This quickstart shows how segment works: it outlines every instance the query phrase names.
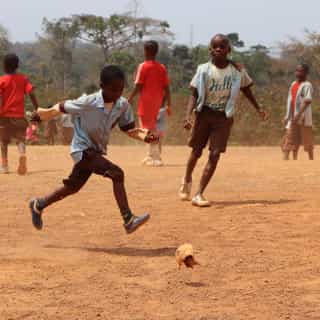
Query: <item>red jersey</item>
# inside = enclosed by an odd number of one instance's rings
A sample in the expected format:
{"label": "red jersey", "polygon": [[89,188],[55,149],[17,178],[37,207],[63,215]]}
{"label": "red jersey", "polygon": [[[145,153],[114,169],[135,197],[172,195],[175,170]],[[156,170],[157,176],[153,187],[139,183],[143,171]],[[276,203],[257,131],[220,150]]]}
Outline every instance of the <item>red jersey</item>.
{"label": "red jersey", "polygon": [[24,118],[25,106],[25,95],[32,93],[33,87],[26,76],[22,74],[7,74],[0,77],[0,117],[15,118]]}
{"label": "red jersey", "polygon": [[135,81],[135,84],[139,84],[142,85],[139,98],[138,107],[138,115],[143,116],[149,119],[156,121],[157,116],[164,99],[165,89],[169,84],[167,72],[165,66],[154,60],[150,60],[143,63],[139,65]]}

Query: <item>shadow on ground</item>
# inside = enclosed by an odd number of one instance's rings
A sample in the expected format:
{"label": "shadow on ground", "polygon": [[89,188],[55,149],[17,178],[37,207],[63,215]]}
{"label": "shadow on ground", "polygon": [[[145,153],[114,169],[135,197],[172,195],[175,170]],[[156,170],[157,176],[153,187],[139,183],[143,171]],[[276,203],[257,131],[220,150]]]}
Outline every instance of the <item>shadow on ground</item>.
{"label": "shadow on ground", "polygon": [[176,247],[171,247],[155,248],[155,249],[127,247],[113,248],[90,247],[73,247],[53,245],[48,245],[44,248],[55,249],[71,249],[84,250],[89,252],[98,253],[103,253],[112,255],[116,255],[132,257],[132,256],[145,257],[152,257],[171,256],[175,256]]}
{"label": "shadow on ground", "polygon": [[296,200],[281,199],[279,200],[253,200],[233,201],[212,201],[211,204],[215,206],[222,207],[234,206],[257,205],[269,206],[276,205],[287,204],[297,202]]}

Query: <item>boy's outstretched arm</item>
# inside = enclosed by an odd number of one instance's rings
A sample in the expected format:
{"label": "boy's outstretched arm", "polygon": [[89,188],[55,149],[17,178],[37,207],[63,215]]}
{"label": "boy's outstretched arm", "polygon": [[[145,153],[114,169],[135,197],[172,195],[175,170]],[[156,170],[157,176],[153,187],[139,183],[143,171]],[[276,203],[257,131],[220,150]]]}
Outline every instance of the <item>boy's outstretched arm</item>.
{"label": "boy's outstretched arm", "polygon": [[250,102],[259,114],[260,118],[264,121],[267,120],[268,116],[266,112],[261,108],[256,100],[256,99],[253,94],[250,86],[242,88],[241,89],[241,90],[246,97]]}
{"label": "boy's outstretched arm", "polygon": [[140,84],[135,84],[133,91],[131,92],[128,98],[128,101],[131,105],[132,103],[134,98],[140,91],[142,87],[142,85]]}
{"label": "boy's outstretched arm", "polygon": [[38,108],[36,112],[33,116],[34,119],[37,120],[43,121],[47,121],[61,114],[62,114],[61,109],[61,103],[58,103],[51,107],[46,109],[47,108]]}
{"label": "boy's outstretched arm", "polygon": [[34,92],[31,92],[29,95],[30,98],[35,110],[37,110],[39,107],[38,101]]}

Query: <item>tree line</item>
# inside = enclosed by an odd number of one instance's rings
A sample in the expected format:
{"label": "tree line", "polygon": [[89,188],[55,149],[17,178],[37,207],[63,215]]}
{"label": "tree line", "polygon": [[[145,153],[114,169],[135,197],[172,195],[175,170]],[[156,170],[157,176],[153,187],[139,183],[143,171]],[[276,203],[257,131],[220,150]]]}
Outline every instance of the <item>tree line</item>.
{"label": "tree line", "polygon": [[[53,20],[43,19],[40,32],[34,42],[18,42],[10,41],[5,26],[0,26],[0,59],[6,52],[15,52],[21,59],[21,71],[28,75],[37,88],[37,94],[42,105],[48,105],[65,98],[73,98],[85,92],[89,93],[99,87],[98,77],[100,68],[106,64],[116,64],[122,67],[127,75],[127,89],[132,88],[133,76],[137,65],[143,61],[143,42],[147,39],[156,39],[160,44],[159,61],[166,65],[169,72],[172,90],[174,94],[173,104],[175,111],[170,123],[167,143],[182,143],[186,140],[179,123],[183,117],[189,84],[198,64],[206,62],[209,58],[207,45],[189,46],[175,43],[169,22],[149,17],[138,17],[131,12],[122,14],[112,14],[108,16],[101,16],[84,14],[58,18]],[[241,100],[233,139],[234,143],[250,144],[254,143],[274,144],[279,142],[282,130],[280,120],[284,112],[286,97],[289,84],[294,78],[295,64],[302,62],[309,64],[311,68],[310,78],[316,89],[320,70],[320,32],[306,30],[304,40],[290,38],[279,45],[279,53],[275,56],[266,46],[259,44],[247,48],[237,32],[227,34],[232,46],[232,59],[245,65],[249,73],[255,82],[259,100],[268,108],[271,118],[269,122],[258,127],[254,112],[247,112],[248,107],[245,101]],[[314,109],[316,128],[320,120],[317,114],[317,105],[318,93],[315,89],[316,102]]]}

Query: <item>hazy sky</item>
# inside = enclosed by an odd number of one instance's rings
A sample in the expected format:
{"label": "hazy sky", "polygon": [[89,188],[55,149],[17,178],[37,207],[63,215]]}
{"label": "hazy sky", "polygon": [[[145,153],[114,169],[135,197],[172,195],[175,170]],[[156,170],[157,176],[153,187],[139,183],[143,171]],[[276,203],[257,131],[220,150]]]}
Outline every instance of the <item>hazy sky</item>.
{"label": "hazy sky", "polygon": [[[175,0],[141,0],[142,7],[141,12],[145,15],[156,18],[167,20],[176,35],[176,42],[190,44],[191,25],[193,24],[194,44],[207,44],[211,36],[216,33],[238,32],[242,40],[249,46],[259,43],[269,46],[276,46],[278,41],[285,40],[289,36],[301,37],[305,28],[320,31],[320,0],[314,0],[259,0]],[[132,1],[128,0],[30,0],[26,1],[20,0],[1,0],[0,11],[0,24],[4,25],[10,32],[11,41],[26,41],[35,39],[35,34],[41,32],[41,23],[43,16],[51,19],[73,14],[86,13],[107,16],[115,12],[120,13],[128,10]]]}

